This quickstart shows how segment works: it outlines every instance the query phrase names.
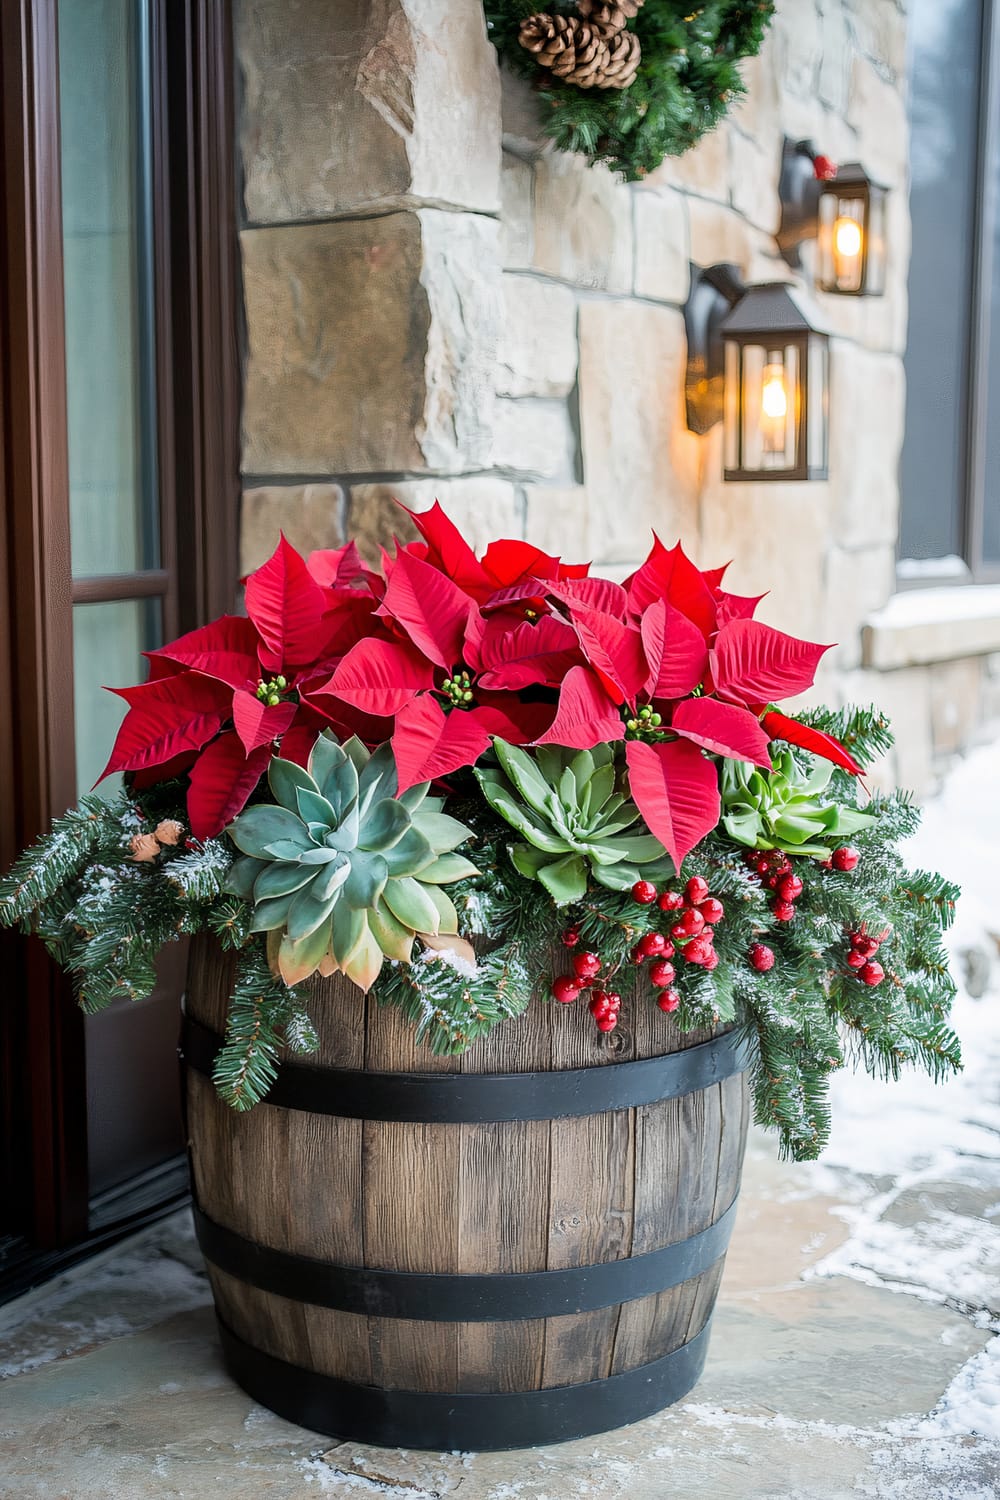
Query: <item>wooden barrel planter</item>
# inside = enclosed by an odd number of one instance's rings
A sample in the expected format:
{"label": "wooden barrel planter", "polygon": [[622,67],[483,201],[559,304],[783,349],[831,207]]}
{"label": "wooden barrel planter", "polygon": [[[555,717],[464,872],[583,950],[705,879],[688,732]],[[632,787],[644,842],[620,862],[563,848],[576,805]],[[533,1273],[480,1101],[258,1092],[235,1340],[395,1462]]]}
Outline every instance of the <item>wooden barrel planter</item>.
{"label": "wooden barrel planter", "polygon": [[436,1057],[414,1041],[412,1025],[339,979],[314,982],[310,1010],[322,1040],[319,1053],[284,1065],[269,1101],[241,1116],[219,1101],[209,1077],[222,1032],[233,967],[211,940],[199,939],[192,949],[183,1044],[196,1225],[212,1284],[227,1367],[247,1393],[283,1417],[323,1434],[389,1446],[486,1451],[561,1441],[635,1421],[681,1398],[700,1377],[736,1203],[750,1113],[737,1033],[682,1035],[645,993],[608,1042],[578,1005],[537,1004],[460,1057]]}

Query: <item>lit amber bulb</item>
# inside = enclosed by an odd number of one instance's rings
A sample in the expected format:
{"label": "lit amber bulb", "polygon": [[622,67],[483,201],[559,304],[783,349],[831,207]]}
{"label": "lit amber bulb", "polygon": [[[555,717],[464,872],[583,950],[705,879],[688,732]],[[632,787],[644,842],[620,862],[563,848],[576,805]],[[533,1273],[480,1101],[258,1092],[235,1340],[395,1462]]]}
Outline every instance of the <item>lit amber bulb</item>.
{"label": "lit amber bulb", "polygon": [[779,366],[770,366],[765,370],[761,394],[762,411],[766,417],[776,421],[784,419],[787,414],[788,404],[783,373]]}
{"label": "lit amber bulb", "polygon": [[836,255],[845,260],[855,259],[860,253],[862,244],[862,234],[860,225],[854,218],[847,216],[839,216],[835,222],[834,227],[834,246]]}

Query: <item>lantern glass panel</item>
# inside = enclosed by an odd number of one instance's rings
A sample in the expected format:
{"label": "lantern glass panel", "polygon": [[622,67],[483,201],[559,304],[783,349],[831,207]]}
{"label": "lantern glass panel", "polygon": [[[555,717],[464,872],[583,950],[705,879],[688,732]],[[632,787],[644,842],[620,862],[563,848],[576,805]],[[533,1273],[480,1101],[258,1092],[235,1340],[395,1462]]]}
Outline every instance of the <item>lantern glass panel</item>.
{"label": "lantern glass panel", "polygon": [[884,294],[887,250],[886,221],[887,193],[876,185],[870,189],[868,217],[868,238],[863,291],[871,296]]}
{"label": "lantern glass panel", "polygon": [[742,349],[742,384],[740,448],[740,466],[743,470],[764,473],[793,469],[796,465],[797,439],[800,411],[799,351],[795,345],[745,344]]}
{"label": "lantern glass panel", "polygon": [[724,426],[724,469],[736,471],[740,466],[739,440],[740,436],[741,349],[737,342],[726,340],[725,345]]}
{"label": "lantern glass panel", "polygon": [[807,464],[809,471],[817,477],[825,476],[828,466],[829,390],[829,348],[825,338],[814,337],[809,340],[808,355],[807,401],[808,405],[806,434],[807,442]]}
{"label": "lantern glass panel", "polygon": [[863,290],[866,255],[866,236],[868,232],[867,195],[857,193],[843,194],[832,190],[822,193],[819,200],[818,279],[823,290],[845,293],[857,293]]}

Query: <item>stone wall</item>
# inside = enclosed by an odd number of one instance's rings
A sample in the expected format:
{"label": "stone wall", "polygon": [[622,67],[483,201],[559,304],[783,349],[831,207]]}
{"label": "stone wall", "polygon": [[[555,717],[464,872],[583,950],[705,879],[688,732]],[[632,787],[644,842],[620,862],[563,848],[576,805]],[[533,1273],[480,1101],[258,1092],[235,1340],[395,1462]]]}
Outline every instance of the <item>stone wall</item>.
{"label": "stone wall", "polygon": [[[683,543],[704,564],[734,559],[728,581],[739,592],[771,591],[761,615],[795,633],[840,643],[827,657],[819,689],[827,697],[856,693],[886,701],[906,722],[907,749],[889,771],[926,786],[933,754],[964,740],[981,708],[985,654],[952,662],[938,681],[927,662],[872,668],[863,622],[893,594],[903,413],[908,243],[904,9],[893,0],[782,0],[761,56],[745,64],[747,96],[715,134],[635,187],[539,145],[535,100],[529,88],[500,72],[476,0],[238,0],[236,46],[244,85],[240,129],[247,215],[241,233],[247,320],[242,557],[248,570],[268,553],[280,528],[303,549],[356,538],[369,553],[393,531],[408,536],[391,497],[420,508],[437,498],[477,543],[504,532],[621,575],[646,549],[650,528]],[[720,429],[696,438],[684,426],[684,307],[691,263],[735,262],[749,281],[791,277],[775,249],[782,136],[809,137],[834,160],[858,159],[889,188],[888,273],[884,298],[810,297],[813,321],[831,333],[830,480],[820,483],[722,484]]]}

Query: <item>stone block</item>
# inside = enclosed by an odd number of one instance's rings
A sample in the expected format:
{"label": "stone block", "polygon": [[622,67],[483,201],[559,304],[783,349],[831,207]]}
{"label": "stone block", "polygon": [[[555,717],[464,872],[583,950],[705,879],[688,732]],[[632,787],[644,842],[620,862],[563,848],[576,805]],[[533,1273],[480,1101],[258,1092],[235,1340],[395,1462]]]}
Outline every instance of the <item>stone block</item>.
{"label": "stone block", "polygon": [[248,344],[244,405],[244,471],[257,475],[403,470],[458,470],[483,465],[489,456],[493,370],[499,313],[496,222],[480,215],[455,215],[428,210],[360,220],[248,230],[241,234]]}
{"label": "stone block", "polygon": [[884,605],[895,588],[895,548],[884,546],[849,552],[835,546],[829,548],[826,559],[825,588],[826,607],[822,638],[836,643],[830,656],[840,668],[858,667],[862,659],[862,627],[867,616]]}
{"label": "stone block", "polygon": [[817,94],[818,75],[823,45],[822,19],[813,0],[793,0],[792,4],[779,7],[774,16],[769,32],[767,45],[773,50],[783,92],[807,98]]}
{"label": "stone block", "polygon": [[747,276],[754,252],[755,234],[746,219],[728,206],[692,197],[687,203],[690,241],[690,259],[694,264],[705,267],[721,262],[732,262]]}
{"label": "stone block", "polygon": [[506,269],[527,269],[532,267],[534,258],[533,189],[534,171],[532,166],[517,156],[505,151],[503,157],[501,180],[501,215],[500,248],[501,262]]}
{"label": "stone block", "polygon": [[861,671],[846,673],[841,680],[842,702],[875,703],[884,709],[892,725],[896,743],[892,751],[874,767],[870,779],[873,785],[881,789],[897,786],[911,790],[919,797],[926,796],[934,786],[929,670],[924,667],[912,667],[889,672]]}
{"label": "stone block", "polygon": [[953,660],[968,656],[986,656],[1000,648],[1000,585],[959,585],[906,590],[892,596],[881,611],[867,619],[865,635],[865,662],[883,671],[904,666]]}
{"label": "stone block", "polygon": [[497,363],[497,392],[506,396],[566,396],[574,384],[577,370],[576,304],[573,293],[563,286],[534,277],[507,274],[502,279],[503,310],[501,319]]}
{"label": "stone block", "polygon": [[535,154],[543,147],[543,137],[541,127],[541,104],[538,94],[527,79],[513,72],[505,66],[501,66],[500,72],[501,90],[501,119],[504,145],[506,149],[530,156]]}
{"label": "stone block", "polygon": [[631,190],[603,166],[588,166],[584,159],[550,149],[539,158],[535,173],[534,265],[537,269],[574,285],[614,292],[629,292],[632,286],[633,238],[629,199]]}
{"label": "stone block", "polygon": [[684,195],[674,190],[661,189],[657,191],[637,191],[632,195],[635,247],[635,292],[640,296],[682,305],[687,298],[689,287],[689,243],[686,201]]}
{"label": "stone block", "polygon": [[674,310],[630,301],[584,301],[580,308],[580,409],[584,480],[591,507],[590,550],[600,563],[631,562],[646,554],[653,526],[666,538],[695,534],[700,441],[686,430],[683,395],[686,349],[682,314]]}
{"label": "stone block", "polygon": [[259,567],[273,552],[281,533],[305,556],[314,550],[339,547],[346,541],[344,526],[344,492],[338,484],[262,486],[245,490],[242,496],[240,516],[240,566],[242,577]]}
{"label": "stone block", "polygon": [[561,487],[529,484],[524,487],[525,501],[524,538],[546,552],[572,562],[589,560],[591,555],[590,534],[591,508],[586,490],[580,485]]}
{"label": "stone block", "polygon": [[778,69],[778,50],[774,45],[769,31],[758,56],[743,59],[739,68],[746,92],[733,104],[728,117],[731,125],[762,144],[777,139],[780,148],[781,127],[780,116],[782,89],[782,82]]}
{"label": "stone block", "polygon": [[761,142],[733,129],[730,133],[730,179],[732,186],[732,206],[754,226],[770,236],[775,235],[779,226],[781,214],[778,186],[781,164],[781,143],[776,135]]}
{"label": "stone block", "polygon": [[830,638],[824,634],[824,566],[829,541],[832,500],[829,486],[823,483],[725,483],[722,479],[721,433],[717,427],[705,439],[705,482],[701,497],[700,560],[703,566],[716,566],[733,559],[726,575],[726,587],[739,594],[756,595],[767,592],[756,617],[791,634],[818,641]]}
{"label": "stone block", "polygon": [[974,657],[930,666],[929,673],[932,748],[936,756],[951,754],[965,748],[982,718],[982,659]]}
{"label": "stone block", "polygon": [[497,536],[519,536],[521,532],[521,509],[514,486],[510,482],[490,477],[474,477],[455,480],[425,479],[351,485],[347,518],[347,534],[355,539],[363,556],[373,563],[377,561],[380,547],[389,545],[394,536],[404,542],[416,539],[419,533],[399,505],[414,511],[428,510],[437,499],[475,550],[481,552]]}
{"label": "stone block", "polygon": [[495,405],[493,445],[493,464],[497,468],[517,474],[553,480],[562,483],[572,483],[577,475],[577,441],[567,404],[563,401],[531,399],[498,399]]}
{"label": "stone block", "polygon": [[455,0],[445,8],[431,0],[343,0],[334,8],[323,0],[241,0],[236,9],[236,52],[243,79],[240,133],[247,213],[251,222],[265,224],[334,215],[430,200],[488,212],[497,210],[499,198],[500,84],[495,52],[487,37],[479,0]]}
{"label": "stone block", "polygon": [[824,7],[821,24],[822,42],[818,78],[818,92],[821,99],[837,113],[843,114],[847,103],[851,66],[855,50],[851,33],[842,6]]}
{"label": "stone block", "polygon": [[400,505],[418,511],[429,508],[436,498],[437,482],[433,480],[402,481],[351,485],[349,493],[346,521],[346,535],[355,541],[362,556],[374,566],[379,563],[380,547],[390,548],[393,538],[406,542],[418,539],[419,534],[413,524],[401,509]]}
{"label": "stone block", "polygon": [[668,157],[644,179],[643,188],[673,187],[685,192],[720,202],[729,202],[728,153],[728,124],[724,121],[700,140],[696,146],[677,157]]}
{"label": "stone block", "polygon": [[906,68],[906,11],[893,0],[862,0],[848,8],[848,22],[857,47],[892,81],[901,82]]}
{"label": "stone block", "polygon": [[837,537],[849,548],[896,543],[899,504],[898,467],[904,428],[905,387],[902,361],[895,355],[872,353],[838,338],[831,341],[830,412],[830,486],[836,498],[834,525]]}
{"label": "stone block", "polygon": [[856,155],[871,175],[881,181],[898,181],[906,169],[909,145],[909,129],[904,98],[898,86],[886,78],[875,62],[855,54],[851,66],[847,121],[857,133]]}

